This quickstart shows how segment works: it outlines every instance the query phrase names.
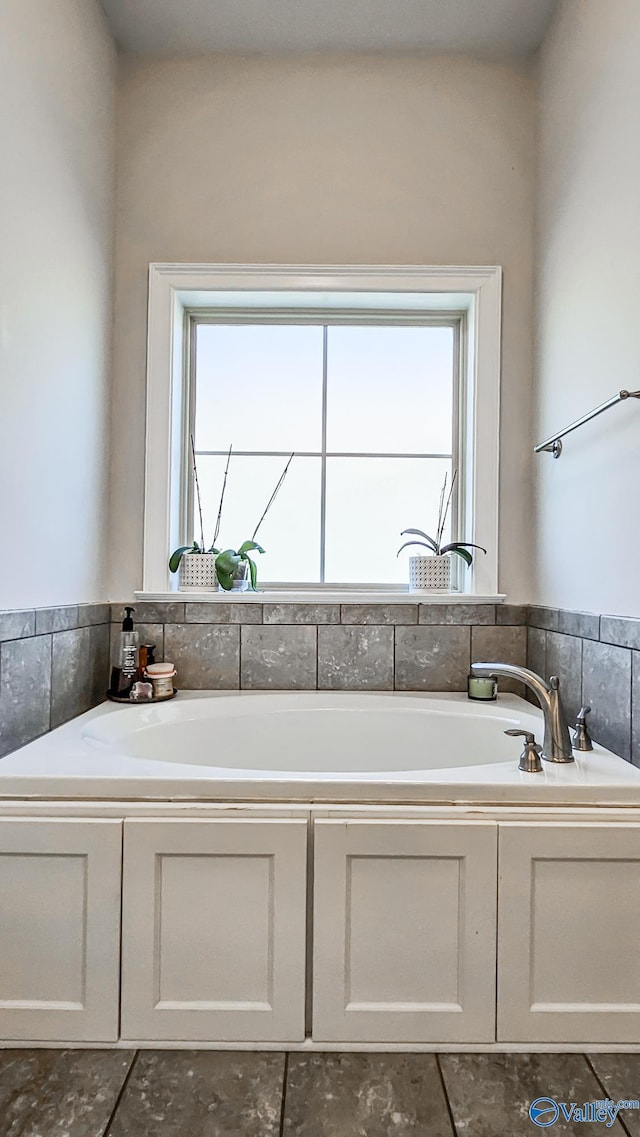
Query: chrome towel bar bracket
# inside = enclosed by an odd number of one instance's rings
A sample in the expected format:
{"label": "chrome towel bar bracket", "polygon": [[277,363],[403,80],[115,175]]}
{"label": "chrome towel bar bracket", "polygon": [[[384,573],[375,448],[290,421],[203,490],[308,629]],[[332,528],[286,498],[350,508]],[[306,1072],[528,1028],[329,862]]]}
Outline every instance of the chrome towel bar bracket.
{"label": "chrome towel bar bracket", "polygon": [[547,452],[552,453],[554,458],[559,458],[562,452],[563,446],[561,439],[570,433],[599,415],[614,405],[631,398],[640,399],[640,390],[633,391],[622,390],[615,395],[598,406],[590,412],[560,431],[552,435],[544,441],[534,447],[534,453]]}

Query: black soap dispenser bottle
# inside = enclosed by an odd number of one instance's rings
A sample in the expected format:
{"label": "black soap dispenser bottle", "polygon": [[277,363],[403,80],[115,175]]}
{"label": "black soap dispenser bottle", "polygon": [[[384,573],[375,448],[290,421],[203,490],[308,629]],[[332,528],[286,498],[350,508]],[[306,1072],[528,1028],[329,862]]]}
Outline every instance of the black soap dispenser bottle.
{"label": "black soap dispenser bottle", "polygon": [[122,629],[117,642],[112,667],[110,693],[121,698],[128,697],[138,672],[138,634],[134,627],[132,616],[135,608],[127,606],[125,610],[125,617],[122,624]]}

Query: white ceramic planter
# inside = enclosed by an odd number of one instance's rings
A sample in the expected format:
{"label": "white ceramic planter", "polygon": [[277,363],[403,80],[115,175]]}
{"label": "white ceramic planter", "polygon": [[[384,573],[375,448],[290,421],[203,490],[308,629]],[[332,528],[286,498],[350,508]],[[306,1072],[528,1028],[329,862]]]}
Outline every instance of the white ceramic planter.
{"label": "white ceramic planter", "polygon": [[184,553],[181,559],[179,571],[179,590],[184,591],[206,591],[215,590],[217,586],[217,578],[215,566],[216,555],[212,553]]}
{"label": "white ceramic planter", "polygon": [[411,592],[426,591],[449,591],[451,587],[451,559],[448,555],[442,556],[413,556],[409,558],[409,586]]}

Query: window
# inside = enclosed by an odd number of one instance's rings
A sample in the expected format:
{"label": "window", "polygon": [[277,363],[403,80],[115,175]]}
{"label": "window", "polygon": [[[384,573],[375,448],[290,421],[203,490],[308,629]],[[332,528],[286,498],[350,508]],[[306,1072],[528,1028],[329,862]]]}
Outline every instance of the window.
{"label": "window", "polygon": [[233,445],[219,544],[235,546],[250,536],[290,452],[296,452],[287,479],[258,536],[267,553],[258,559],[262,587],[377,591],[406,589],[408,552],[396,558],[402,528],[434,529],[442,481],[459,472],[449,524],[451,537],[481,543],[489,552],[457,577],[456,588],[466,594],[488,596],[497,594],[497,516],[500,296],[499,268],[305,268],[297,266],[150,266],[144,573],[143,594],[164,594],[169,586],[168,551],[197,535],[188,437],[195,436],[207,544],[213,535],[227,451]]}
{"label": "window", "polygon": [[[402,585],[407,579],[407,553],[397,558],[401,530],[412,525],[434,529],[444,476],[450,486],[457,447],[457,362],[460,320],[440,320],[369,313],[367,319],[308,316],[295,322],[276,313],[247,314],[232,321],[225,314],[192,317],[192,411],[190,431],[194,436],[207,544],[214,531],[229,446],[233,446],[220,532],[222,546],[237,546],[252,533],[290,452],[296,454],[278,497],[260,529],[259,539],[266,553],[258,558],[261,581],[330,584]],[[187,539],[199,534],[199,520],[192,492],[192,517]]]}

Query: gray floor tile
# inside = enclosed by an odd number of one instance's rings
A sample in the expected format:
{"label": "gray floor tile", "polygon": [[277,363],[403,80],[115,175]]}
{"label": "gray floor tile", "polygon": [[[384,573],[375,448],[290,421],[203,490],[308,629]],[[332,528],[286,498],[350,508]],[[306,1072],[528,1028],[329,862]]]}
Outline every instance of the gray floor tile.
{"label": "gray floor tile", "polygon": [[[591,1064],[608,1097],[617,1103],[620,1099],[630,1100],[640,1100],[640,1054],[626,1054],[605,1053],[588,1055],[588,1060]],[[640,1137],[640,1109],[638,1110],[622,1110],[620,1115],[631,1137]]]}
{"label": "gray floor tile", "polygon": [[349,1054],[291,1054],[289,1059],[283,1137],[417,1137],[452,1137],[452,1129],[434,1055],[353,1053]]}
{"label": "gray floor tile", "polygon": [[109,1133],[109,1137],[275,1137],[279,1134],[285,1054],[195,1051],[140,1051]]}
{"label": "gray floor tile", "polygon": [[[529,1118],[529,1105],[540,1096],[568,1104],[602,1100],[602,1091],[583,1054],[513,1054],[448,1054],[440,1056],[440,1063],[458,1137],[514,1137],[539,1131]],[[624,1130],[617,1120],[609,1129],[603,1123],[567,1121],[561,1115],[548,1131],[554,1134],[580,1134],[584,1137],[593,1137],[604,1132],[616,1137],[623,1137]]]}
{"label": "gray floor tile", "polygon": [[133,1059],[133,1052],[126,1051],[58,1050],[24,1050],[0,1050],[0,1137],[102,1137]]}

